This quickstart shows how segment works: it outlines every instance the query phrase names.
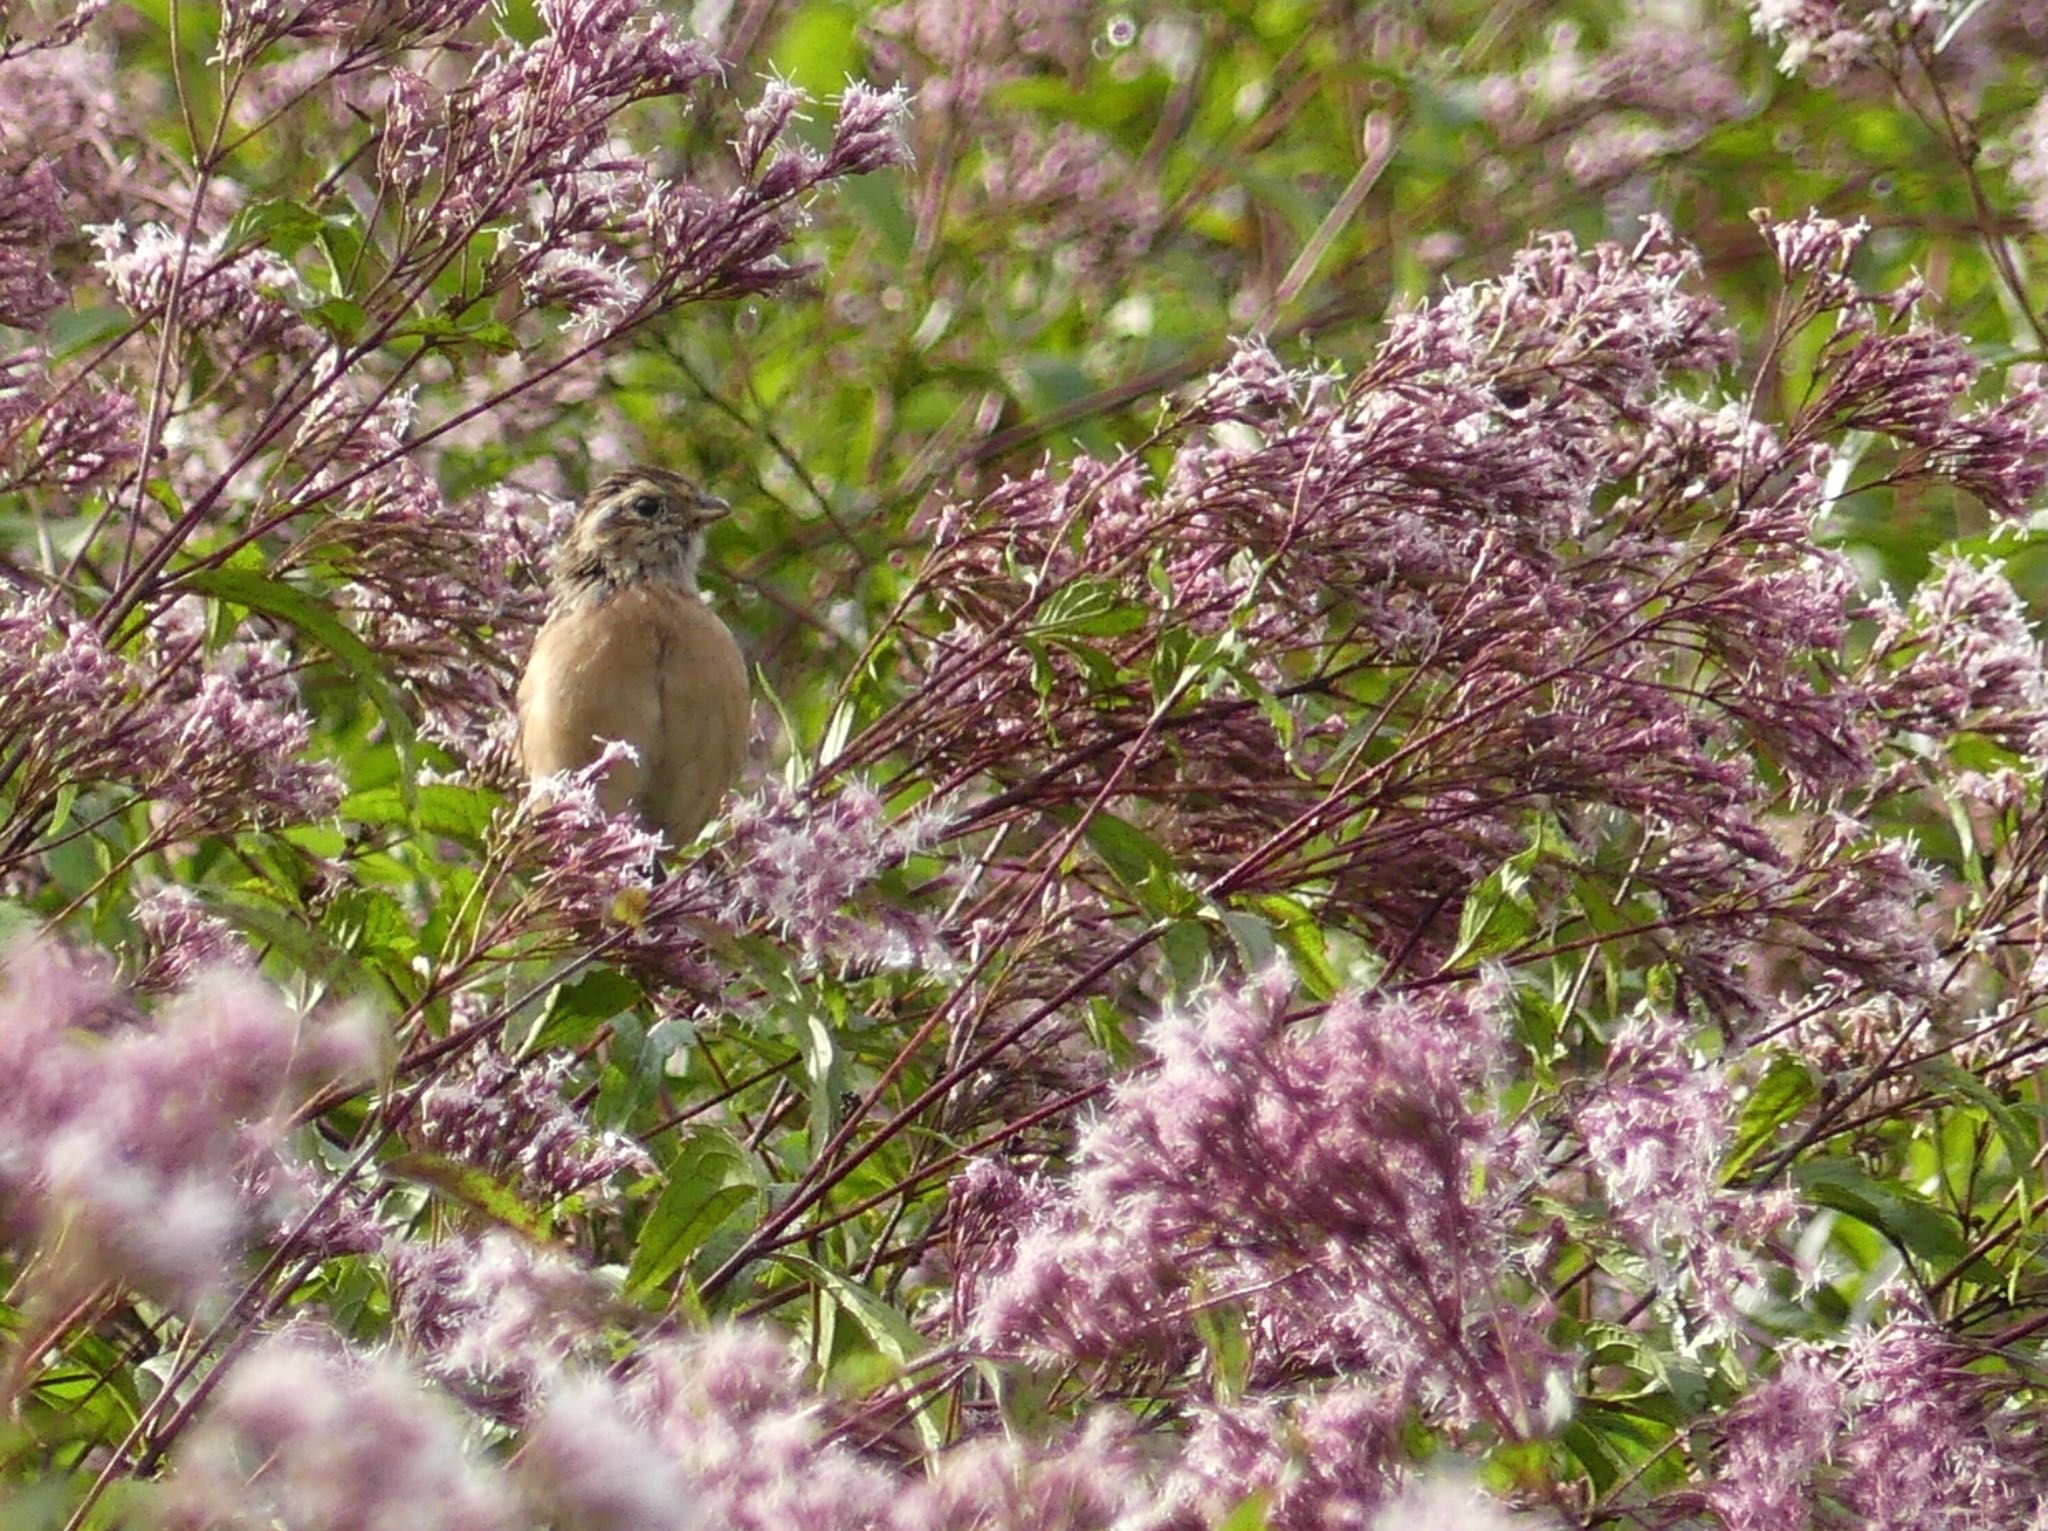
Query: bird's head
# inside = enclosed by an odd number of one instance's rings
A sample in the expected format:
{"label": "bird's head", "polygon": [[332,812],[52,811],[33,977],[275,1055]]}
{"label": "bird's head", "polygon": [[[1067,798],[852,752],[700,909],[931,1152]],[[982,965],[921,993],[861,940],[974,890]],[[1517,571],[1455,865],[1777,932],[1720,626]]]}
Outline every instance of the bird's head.
{"label": "bird's head", "polygon": [[621,586],[650,580],[672,582],[695,594],[708,526],[728,513],[728,505],[679,474],[661,468],[638,466],[608,474],[587,494],[557,552],[553,577],[558,598],[576,599],[606,593]]}

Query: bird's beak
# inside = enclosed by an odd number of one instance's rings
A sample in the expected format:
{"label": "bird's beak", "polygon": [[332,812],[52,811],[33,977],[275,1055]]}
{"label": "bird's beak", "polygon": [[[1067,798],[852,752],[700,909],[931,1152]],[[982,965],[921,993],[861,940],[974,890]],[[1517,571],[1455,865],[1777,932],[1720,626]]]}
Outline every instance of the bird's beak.
{"label": "bird's beak", "polygon": [[728,515],[731,508],[728,502],[715,496],[703,495],[697,502],[698,519],[705,523],[714,522]]}

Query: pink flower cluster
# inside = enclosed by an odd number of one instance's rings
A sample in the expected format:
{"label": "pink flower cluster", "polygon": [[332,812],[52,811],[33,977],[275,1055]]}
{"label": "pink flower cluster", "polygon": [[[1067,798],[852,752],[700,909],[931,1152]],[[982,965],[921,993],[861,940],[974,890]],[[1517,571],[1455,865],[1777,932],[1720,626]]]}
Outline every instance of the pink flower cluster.
{"label": "pink flower cluster", "polygon": [[288,1114],[322,1084],[365,1079],[374,1066],[374,1039],[359,1021],[308,1022],[292,1014],[269,988],[252,976],[221,968],[198,976],[152,1018],[142,1017],[102,971],[52,944],[22,944],[7,953],[0,984],[0,1236],[38,1250],[37,1283],[73,1297],[103,1280],[126,1284],[189,1307],[218,1292],[260,1219],[246,1192],[248,1179],[287,1150]]}
{"label": "pink flower cluster", "polygon": [[1425,1400],[1442,1419],[1520,1434],[1536,1428],[1551,1358],[1529,1319],[1497,1298],[1509,1276],[1511,1190],[1526,1174],[1523,1145],[1481,1102],[1500,1047],[1492,995],[1457,992],[1410,1000],[1345,993],[1326,1006],[1290,1014],[1291,984],[1276,970],[1251,987],[1218,990],[1160,1019],[1145,1037],[1154,1065],[1119,1082],[1106,1112],[1081,1132],[1073,1168],[1056,1192],[1017,1201],[1017,1224],[965,1257],[978,1294],[968,1333],[986,1348],[1076,1360],[1184,1364],[1207,1309],[1242,1313],[1252,1379],[1267,1381],[1306,1369],[1377,1376],[1392,1393],[1380,1408]]}
{"label": "pink flower cluster", "polygon": [[[301,760],[310,729],[276,657],[237,643],[206,657],[203,635],[166,630],[140,661],[110,650],[92,626],[70,614],[57,597],[40,595],[0,612],[0,735],[15,755],[10,823],[19,830],[62,793],[89,784],[107,785],[153,805],[161,841],[243,826],[319,818],[331,811],[339,790],[333,767]],[[0,853],[0,862],[16,860],[33,841],[32,835]]]}

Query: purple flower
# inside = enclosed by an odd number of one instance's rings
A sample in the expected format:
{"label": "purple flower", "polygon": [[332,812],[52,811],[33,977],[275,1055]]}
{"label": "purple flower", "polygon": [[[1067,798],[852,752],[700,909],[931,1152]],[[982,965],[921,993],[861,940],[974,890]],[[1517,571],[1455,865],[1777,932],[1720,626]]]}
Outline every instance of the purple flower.
{"label": "purple flower", "polygon": [[147,1026],[95,967],[47,945],[26,945],[9,952],[0,984],[0,1059],[11,1059],[0,1092],[0,1167],[0,1230],[42,1244],[45,1266],[39,1279],[64,1285],[114,1281],[196,1304],[225,1281],[238,1246],[259,1221],[245,1191],[251,1171],[279,1155],[287,1112],[323,1084],[366,1077],[375,1062],[372,1042],[358,1023],[305,1024],[253,976],[217,968],[185,989]]}
{"label": "purple flower", "polygon": [[1801,217],[1779,220],[1767,209],[1756,209],[1750,214],[1771,246],[1782,276],[1789,285],[1807,277],[1817,285],[1819,302],[1828,307],[1844,307],[1858,292],[1848,277],[1848,268],[1870,233],[1866,219],[1848,225],[1812,211]]}
{"label": "purple flower", "polygon": [[527,1194],[551,1202],[599,1191],[614,1176],[626,1170],[649,1171],[653,1163],[642,1148],[617,1134],[595,1130],[563,1096],[571,1060],[561,1057],[516,1063],[494,1050],[470,1053],[459,1073],[425,1092],[418,1107],[418,1138],[422,1145],[491,1173],[515,1180]]}
{"label": "purple flower", "polygon": [[334,768],[298,759],[309,738],[309,722],[280,678],[281,660],[243,645],[229,645],[207,662],[196,637],[167,636],[163,649],[135,661],[107,650],[92,625],[74,617],[49,595],[0,608],[0,717],[14,722],[0,730],[21,753],[15,781],[31,806],[69,784],[118,783],[157,806],[156,834],[165,841],[252,823],[297,822],[325,817],[340,794]]}
{"label": "purple flower", "polygon": [[217,331],[235,344],[259,346],[306,354],[318,349],[319,335],[298,313],[309,298],[295,269],[281,257],[260,247],[227,254],[222,236],[195,243],[161,223],[145,223],[132,234],[119,222],[87,228],[101,254],[96,264],[114,296],[138,316],[162,321],[176,292],[178,324],[190,330]]}
{"label": "purple flower", "polygon": [[1029,75],[1036,67],[1049,65],[1070,76],[1086,58],[1095,34],[1096,7],[1091,0],[1026,0],[1012,5],[986,0],[905,0],[877,11],[870,23],[885,42],[884,63],[919,78],[919,95],[934,117],[968,118],[981,111],[990,92],[1004,82]]}
{"label": "purple flower", "polygon": [[2048,719],[2048,673],[2023,602],[1998,566],[1938,557],[1927,578],[1915,589],[1906,608],[1882,602],[1875,609],[1883,625],[1874,647],[1888,671],[1872,692],[1874,702],[1894,712],[1902,724],[1925,733],[1944,735],[1969,729],[2020,744]]}
{"label": "purple flower", "polygon": [[208,912],[205,905],[190,891],[176,886],[165,886],[138,902],[134,912],[149,954],[133,980],[137,989],[161,992],[182,986],[203,970],[220,967],[247,968],[253,965],[248,948],[226,922]]}
{"label": "purple flower", "polygon": [[18,328],[37,328],[43,314],[65,300],[65,290],[50,273],[50,248],[69,232],[61,210],[62,189],[47,162],[39,160],[16,172],[0,166],[0,323]]}
{"label": "purple flower", "polygon": [[1220,1405],[1195,1409],[1184,1444],[1161,1490],[1162,1500],[1210,1525],[1255,1493],[1267,1495],[1267,1522],[1273,1531],[1308,1531],[1330,1525],[1357,1525],[1387,1501],[1399,1482],[1398,1467],[1406,1453],[1400,1436],[1407,1409],[1399,1390],[1342,1385],[1295,1398],[1284,1411],[1273,1396],[1254,1398],[1230,1408]]}
{"label": "purple flower", "polygon": [[1823,82],[1836,80],[1854,68],[1893,52],[1911,31],[1948,12],[1948,0],[1772,0],[1747,0],[1753,30],[1781,45],[1779,68],[1789,75],[1809,68]]}
{"label": "purple flower", "polygon": [[[68,491],[83,490],[129,469],[139,452],[139,411],[133,398],[92,378],[54,394],[43,379],[35,378],[36,362],[31,353],[0,374],[0,430],[13,437],[17,449],[7,475],[9,487],[23,488],[48,482]],[[32,446],[23,442],[24,426],[37,424]]]}
{"label": "purple flower", "polygon": [[2041,1506],[2039,1449],[2000,1401],[1997,1375],[1969,1369],[1976,1356],[1927,1319],[1909,1311],[1854,1336],[1839,1354],[1803,1346],[1792,1348],[1777,1376],[1753,1389],[1729,1415],[1709,1501],[1732,1531],[1757,1531],[1809,1522],[1823,1503],[1839,1506],[1848,1523],[1890,1531],[1952,1523],[2010,1526],[2035,1525]]}
{"label": "purple flower", "polygon": [[731,833],[722,846],[719,868],[694,874],[705,898],[716,896],[733,922],[761,920],[796,942],[813,961],[824,956],[878,966],[900,966],[939,957],[928,932],[891,910],[869,919],[852,909],[856,896],[882,873],[922,849],[936,833],[944,815],[927,804],[892,822],[874,790],[856,781],[829,795],[806,795],[773,783],[755,795],[736,799],[726,810]]}
{"label": "purple flower", "polygon": [[1537,149],[1581,185],[1603,185],[1625,178],[1654,160],[1689,149],[1716,126],[1743,113],[1746,99],[1710,34],[1633,14],[1597,47],[1587,48],[1576,24],[1564,19],[1548,30],[1548,50],[1516,72],[1479,81],[1479,101],[1488,120],[1505,141],[1519,148]]}
{"label": "purple flower", "polygon": [[572,1374],[553,1382],[530,1425],[517,1461],[518,1478],[534,1502],[549,1512],[548,1524],[566,1531],[690,1531],[707,1524],[690,1484],[643,1423],[627,1412],[619,1387],[599,1374]]}
{"label": "purple flower", "polygon": [[403,0],[396,4],[369,3],[365,0],[225,0],[215,62],[244,65],[268,47],[287,38],[343,40],[351,51],[397,50],[421,46],[438,36],[457,30],[485,9],[488,0]]}
{"label": "purple flower", "polygon": [[1123,1081],[1106,1113],[1081,1131],[1072,1179],[1016,1236],[999,1274],[983,1275],[969,1335],[987,1349],[1081,1360],[1179,1356],[1191,1342],[1191,1312],[1211,1302],[1243,1305],[1256,1378],[1302,1364],[1372,1369],[1439,1403],[1452,1423],[1483,1417],[1510,1433],[1532,1429],[1548,1356],[1539,1338],[1495,1295],[1506,1278],[1502,1190],[1517,1179],[1515,1142],[1472,1098],[1497,1062],[1489,994],[1444,992],[1416,1001],[1348,993],[1291,1025],[1286,975],[1270,971],[1254,988],[1219,987],[1160,1018],[1145,1037],[1153,1066]]}
{"label": "purple flower", "polygon": [[1040,1446],[1010,1438],[963,1441],[941,1454],[929,1482],[909,1486],[891,1521],[892,1531],[953,1531],[968,1526],[996,1531],[1084,1531],[1158,1522],[1145,1443],[1127,1423],[1108,1411],[1091,1417],[1083,1428]]}
{"label": "purple flower", "polygon": [[2020,193],[2026,215],[2037,231],[2048,227],[2048,99],[2037,103],[2014,127],[2011,139],[2011,156],[2008,173]]}
{"label": "purple flower", "polygon": [[666,844],[659,832],[644,829],[631,814],[609,815],[598,802],[598,786],[619,763],[634,758],[631,745],[609,740],[597,759],[582,769],[534,779],[523,802],[500,824],[501,855],[507,862],[533,869],[532,897],[549,913],[568,920],[602,924],[631,917],[653,887],[650,871]]}
{"label": "purple flower", "polygon": [[569,313],[573,326],[588,331],[603,330],[637,307],[645,296],[636,274],[626,262],[607,262],[603,257],[576,250],[559,248],[544,252],[524,280],[524,292],[530,304],[561,307]]}
{"label": "purple flower", "polygon": [[393,1237],[386,1245],[394,1319],[419,1365],[472,1407],[499,1419],[523,1418],[538,1390],[572,1361],[594,1359],[602,1349],[604,1315],[614,1296],[611,1286],[576,1259],[500,1231],[476,1240],[428,1241]]}
{"label": "purple flower", "polygon": [[526,1523],[508,1486],[469,1440],[462,1417],[389,1356],[359,1356],[320,1341],[311,1333],[286,1331],[234,1366],[215,1393],[198,1429],[181,1450],[167,1492],[167,1523],[178,1528],[255,1528],[282,1523],[304,1531],[363,1531],[402,1524],[428,1531],[507,1531]]}
{"label": "purple flower", "polygon": [[1645,1016],[1630,1023],[1612,1044],[1606,1084],[1577,1111],[1579,1129],[1617,1215],[1653,1244],[1705,1238],[1716,1195],[1718,1161],[1729,1134],[1730,1092],[1719,1067],[1691,1055],[1684,1045],[1684,1029],[1667,1017]]}
{"label": "purple flower", "polygon": [[765,1332],[719,1328],[680,1343],[643,1351],[623,1390],[627,1409],[644,1422],[665,1456],[681,1468],[709,1522],[736,1531],[775,1531],[788,1526],[813,1526],[835,1531],[889,1524],[905,1487],[895,1474],[825,1439],[822,1400],[805,1388],[786,1348]]}
{"label": "purple flower", "polygon": [[882,91],[857,80],[850,83],[840,99],[831,145],[822,168],[825,175],[861,174],[908,165],[912,157],[903,131],[909,114],[909,97],[901,86]]}

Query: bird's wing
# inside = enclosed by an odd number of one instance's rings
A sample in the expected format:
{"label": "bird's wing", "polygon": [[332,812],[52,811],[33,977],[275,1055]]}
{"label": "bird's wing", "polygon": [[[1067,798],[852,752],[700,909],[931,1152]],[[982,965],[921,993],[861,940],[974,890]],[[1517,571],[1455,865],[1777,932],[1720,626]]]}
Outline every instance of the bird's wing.
{"label": "bird's wing", "polygon": [[737,776],[751,729],[746,665],[733,638],[719,618],[700,601],[679,592],[663,592],[657,597],[665,607],[661,625],[665,640],[660,666],[660,735],[644,805],[648,819],[663,828],[675,845],[689,842],[715,812]]}
{"label": "bird's wing", "polygon": [[584,767],[599,756],[602,740],[621,740],[635,748],[639,760],[614,766],[599,789],[599,801],[614,814],[642,801],[660,742],[661,704],[657,664],[662,645],[660,627],[627,591],[609,600],[555,616],[540,633],[519,688],[521,762],[530,776]]}

